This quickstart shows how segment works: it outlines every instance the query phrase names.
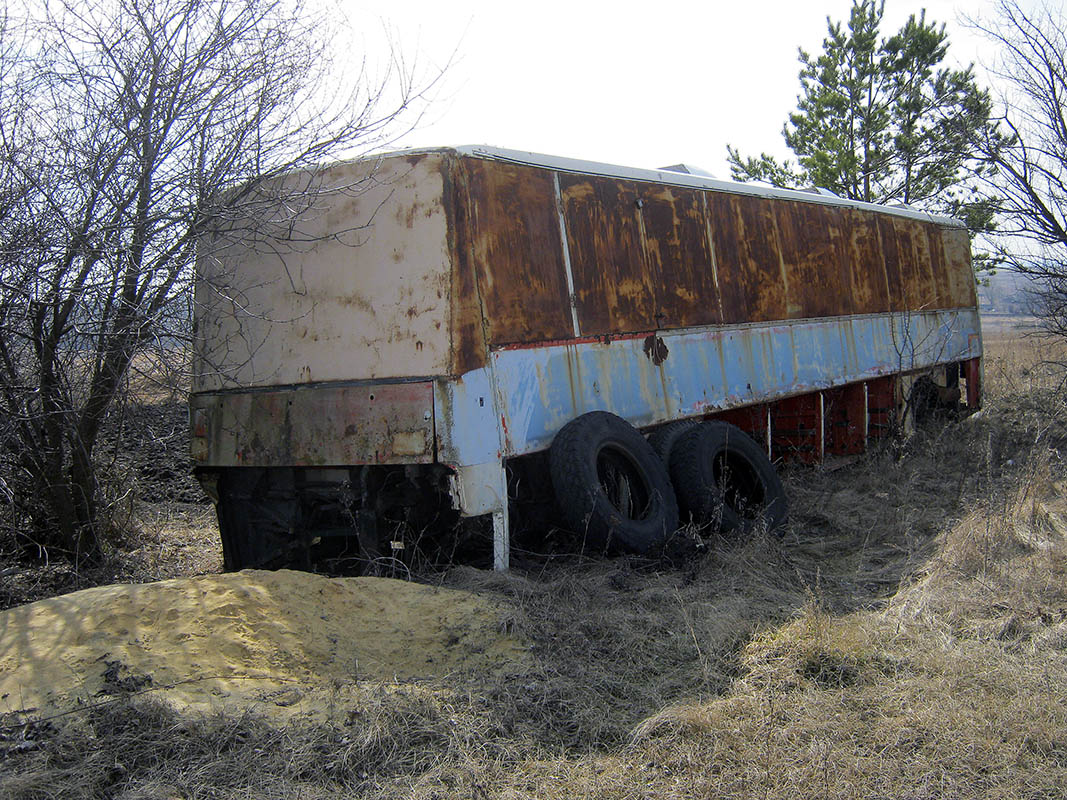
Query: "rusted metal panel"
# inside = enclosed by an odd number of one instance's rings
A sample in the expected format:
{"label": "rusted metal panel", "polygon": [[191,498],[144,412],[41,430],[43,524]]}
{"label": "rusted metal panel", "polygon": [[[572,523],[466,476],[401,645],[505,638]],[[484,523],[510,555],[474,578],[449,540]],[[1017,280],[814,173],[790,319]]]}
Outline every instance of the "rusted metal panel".
{"label": "rusted metal panel", "polygon": [[479,288],[488,324],[490,343],[496,345],[511,343],[558,339],[573,335],[568,294],[565,279],[563,253],[553,173],[547,170],[468,158],[464,164],[468,173],[471,209],[470,225],[474,260],[481,280]]}
{"label": "rusted metal panel", "polygon": [[853,200],[833,194],[802,192],[753,183],[744,184],[716,179],[705,173],[696,171],[681,172],[673,169],[651,170],[577,159],[479,145],[448,148],[461,157],[525,165],[570,174],[601,176],[644,184],[657,184],[756,197],[768,200],[802,201],[814,205],[842,208],[866,209],[881,214],[952,226],[960,226],[958,221],[913,208],[901,206],[884,206]]}
{"label": "rusted metal panel", "polygon": [[845,242],[843,243],[848,281],[846,285],[851,291],[853,312],[859,314],[877,313],[891,310],[887,280],[876,215],[868,211],[844,209],[842,215]]}
{"label": "rusted metal panel", "polygon": [[977,305],[976,284],[972,268],[969,233],[964,229],[956,228],[943,228],[941,234],[949,299],[949,307],[973,307]]}
{"label": "rusted metal panel", "polygon": [[578,315],[582,334],[599,335],[651,330],[656,327],[657,304],[641,240],[637,203],[640,198],[633,183],[604,178],[560,174],[560,189],[565,218]]}
{"label": "rusted metal panel", "polygon": [[[731,198],[732,222],[736,227],[738,247],[734,268],[742,274],[746,293],[747,322],[757,322],[788,319],[784,271],[778,243],[774,204],[755,197],[738,195]],[[729,267],[719,259],[719,274]]]}
{"label": "rusted metal panel", "polygon": [[889,311],[905,311],[908,307],[907,298],[905,292],[905,271],[901,265],[901,254],[893,217],[879,216],[877,220],[882,261],[885,272],[889,301]]}
{"label": "rusted metal panel", "polygon": [[740,269],[741,249],[740,232],[735,222],[731,195],[719,192],[706,192],[705,199],[716,265],[717,285],[723,324],[749,322],[750,316],[747,299],[749,293],[745,280],[745,273]]}
{"label": "rusted metal panel", "polygon": [[902,218],[893,218],[893,225],[896,237],[897,249],[905,308],[909,310],[931,309],[936,307],[934,303],[937,293],[930,270],[926,234],[921,223]]}
{"label": "rusted metal panel", "polygon": [[950,279],[946,269],[943,241],[940,235],[940,230],[934,225],[928,224],[924,226],[926,237],[927,256],[929,260],[930,270],[936,290],[936,298],[932,307],[941,309],[954,307],[951,301]]}
{"label": "rusted metal panel", "polygon": [[[281,230],[276,243],[264,246],[249,239],[220,251],[205,239],[198,260],[195,298],[197,327],[194,391],[388,377],[412,377],[439,374],[449,369],[451,262],[439,153],[412,157],[352,162],[335,166],[323,174],[316,207],[301,223],[298,242],[285,242]],[[307,176],[288,176],[287,181],[308,180]]]}
{"label": "rusted metal panel", "polygon": [[486,341],[473,248],[471,224],[471,201],[466,171],[460,167],[458,158],[450,157],[442,161],[441,168],[444,203],[448,224],[448,245],[452,264],[450,306],[451,326],[443,335],[449,339],[449,367],[446,374],[459,375],[485,366],[488,356],[488,345]]}
{"label": "rusted metal panel", "polygon": [[913,232],[912,241],[913,251],[915,255],[916,268],[920,278],[918,293],[920,299],[914,308],[936,309],[945,307],[943,303],[943,294],[940,282],[940,277],[931,250],[929,234],[930,225],[923,223],[911,224]]}
{"label": "rusted metal panel", "polygon": [[410,383],[304,387],[275,391],[208,393],[192,395],[190,404],[193,433],[192,454],[197,466],[223,467],[238,466],[337,466],[388,463],[430,463],[434,455],[433,384],[427,381]]}
{"label": "rusted metal panel", "polygon": [[910,220],[900,220],[893,218],[893,234],[895,238],[903,304],[905,310],[911,310],[922,307],[924,302],[928,302],[929,294],[922,291],[922,279],[913,244],[913,227]]}
{"label": "rusted metal panel", "polygon": [[685,327],[721,323],[703,203],[699,192],[673,187],[651,184],[642,189],[640,211],[649,273],[657,300],[657,327]]}
{"label": "rusted metal panel", "polygon": [[839,209],[822,207],[801,203],[777,202],[778,237],[788,293],[787,314],[789,318],[804,318],[853,314],[852,296],[841,249],[842,216]]}

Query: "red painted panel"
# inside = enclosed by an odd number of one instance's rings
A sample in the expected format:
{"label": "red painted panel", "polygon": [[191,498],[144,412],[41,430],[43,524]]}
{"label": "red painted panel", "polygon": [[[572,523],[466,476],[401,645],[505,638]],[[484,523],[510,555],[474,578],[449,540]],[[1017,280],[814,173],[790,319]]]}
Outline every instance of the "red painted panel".
{"label": "red painted panel", "polygon": [[868,439],[875,439],[886,438],[892,435],[897,417],[897,402],[896,379],[894,375],[867,381],[868,427]]}
{"label": "red painted panel", "polygon": [[788,462],[817,463],[823,459],[822,433],[823,425],[819,394],[816,392],[784,399],[771,406],[771,429],[772,457]]}
{"label": "red painted panel", "polygon": [[838,455],[858,454],[864,452],[866,446],[865,423],[866,408],[864,383],[857,383],[823,392],[824,401],[825,449],[826,453]]}
{"label": "red painted panel", "polygon": [[768,405],[761,404],[728,410],[711,415],[708,418],[734,425],[749,435],[765,450],[767,442],[767,415]]}
{"label": "red painted panel", "polygon": [[963,375],[966,382],[966,395],[968,408],[977,409],[981,407],[981,398],[982,394],[981,379],[981,358],[974,358],[963,362]]}

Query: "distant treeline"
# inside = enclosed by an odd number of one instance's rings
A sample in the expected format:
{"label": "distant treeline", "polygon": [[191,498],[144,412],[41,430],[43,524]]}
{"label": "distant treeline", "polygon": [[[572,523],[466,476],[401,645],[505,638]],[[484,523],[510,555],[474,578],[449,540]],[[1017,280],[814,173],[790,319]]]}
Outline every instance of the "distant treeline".
{"label": "distant treeline", "polygon": [[981,278],[978,290],[980,310],[988,312],[1023,315],[1032,315],[1034,306],[1034,292],[1040,288],[1033,280],[1024,275],[1005,271]]}

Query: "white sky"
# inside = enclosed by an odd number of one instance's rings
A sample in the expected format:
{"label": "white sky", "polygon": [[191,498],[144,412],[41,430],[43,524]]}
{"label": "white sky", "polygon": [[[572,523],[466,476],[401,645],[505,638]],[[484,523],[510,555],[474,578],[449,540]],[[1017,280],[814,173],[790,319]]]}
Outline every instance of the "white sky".
{"label": "white sky", "polygon": [[[420,126],[397,143],[406,147],[469,144],[484,144],[640,167],[657,167],[680,162],[698,165],[725,179],[730,175],[725,159],[727,142],[751,156],[763,151],[788,156],[780,132],[789,112],[795,109],[799,89],[797,47],[818,54],[826,31],[826,18],[846,22],[851,0],[763,0],[625,3],[546,0],[523,3],[475,0],[349,0],[341,5],[350,23],[360,31],[371,54],[385,38],[383,24],[408,59],[415,54],[426,72],[456,56]],[[894,34],[910,15],[926,7],[928,20],[946,23],[950,38],[949,62],[958,65],[982,60],[982,42],[958,23],[959,13],[990,14],[991,0],[928,0],[923,4],[888,0],[882,34]]]}

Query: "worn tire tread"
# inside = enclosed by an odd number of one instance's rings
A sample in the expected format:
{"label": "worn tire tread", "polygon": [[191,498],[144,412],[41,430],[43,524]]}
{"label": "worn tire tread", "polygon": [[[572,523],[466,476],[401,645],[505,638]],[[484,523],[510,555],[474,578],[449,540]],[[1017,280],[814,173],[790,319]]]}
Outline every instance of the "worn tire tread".
{"label": "worn tire tread", "polygon": [[[599,550],[646,553],[658,546],[678,525],[677,503],[667,470],[643,436],[623,419],[609,412],[595,411],[580,416],[563,427],[553,440],[549,455],[551,477],[558,505],[567,525],[576,532],[585,534],[587,544]],[[652,494],[652,509],[643,520],[631,520],[620,517],[601,488],[596,474],[596,454],[606,441],[628,451],[635,465],[642,470]]]}
{"label": "worn tire tread", "polygon": [[763,514],[769,531],[778,528],[785,519],[787,512],[787,501],[784,488],[774,466],[760,446],[742,430],[728,423],[716,422],[699,426],[681,436],[672,449],[670,467],[670,473],[683,519],[690,517],[700,523],[717,525],[721,532],[749,529],[752,523],[726,504],[722,495],[715,483],[713,463],[716,456],[725,448],[746,460],[761,483],[764,497]]}
{"label": "worn tire tread", "polygon": [[670,453],[673,446],[680,437],[693,428],[702,423],[698,420],[688,419],[675,421],[659,427],[648,436],[647,441],[663,462],[669,469],[670,459]]}

